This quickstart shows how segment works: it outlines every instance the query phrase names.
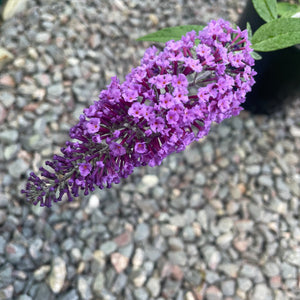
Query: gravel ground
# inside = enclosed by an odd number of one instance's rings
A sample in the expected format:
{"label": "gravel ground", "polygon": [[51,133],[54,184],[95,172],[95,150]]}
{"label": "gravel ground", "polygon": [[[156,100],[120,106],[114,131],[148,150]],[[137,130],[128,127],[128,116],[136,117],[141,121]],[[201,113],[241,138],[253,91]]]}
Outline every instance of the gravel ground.
{"label": "gravel ground", "polygon": [[264,300],[300,299],[300,159],[300,95],[286,108],[271,116],[252,116],[245,112],[214,127],[208,137],[192,145],[185,151],[167,158],[159,168],[138,168],[134,174],[109,190],[98,191],[71,203],[63,203],[48,209],[26,205],[19,192],[31,170],[35,171],[61,147],[68,138],[68,131],[84,107],[88,106],[108,83],[111,76],[118,75],[122,80],[132,67],[137,66],[147,44],[134,41],[137,37],[163,27],[184,24],[203,24],[213,18],[222,17],[236,22],[245,1],[206,0],[196,1],[143,1],[133,0],[95,1],[83,0],[58,2],[46,0],[30,0],[26,11],[22,15],[1,24],[0,44],[15,55],[13,61],[0,71],[0,299],[35,300],[117,299],[136,300],[159,299],[194,300],[243,299]]}

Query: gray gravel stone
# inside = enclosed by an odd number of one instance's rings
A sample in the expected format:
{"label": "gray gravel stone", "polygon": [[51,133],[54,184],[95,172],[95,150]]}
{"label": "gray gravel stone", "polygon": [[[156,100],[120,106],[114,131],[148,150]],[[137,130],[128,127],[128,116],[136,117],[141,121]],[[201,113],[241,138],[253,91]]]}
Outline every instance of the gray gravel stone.
{"label": "gray gravel stone", "polygon": [[0,132],[0,142],[4,143],[5,144],[10,144],[16,142],[18,139],[19,134],[17,130],[10,129],[8,130],[7,130]]}
{"label": "gray gravel stone", "polygon": [[205,200],[204,199],[202,195],[202,193],[193,193],[190,198],[189,200],[190,202],[190,206],[193,208],[197,208],[201,207],[204,203]]}
{"label": "gray gravel stone", "polygon": [[287,152],[283,158],[288,165],[292,166],[296,165],[299,161],[299,159],[298,155],[292,152],[288,152],[288,154]]}
{"label": "gray gravel stone", "polygon": [[146,175],[142,177],[141,184],[148,188],[152,188],[156,186],[158,184],[159,180],[159,178],[155,175]]}
{"label": "gray gravel stone", "polygon": [[180,281],[176,281],[169,279],[167,279],[161,292],[163,297],[167,299],[172,299],[177,293],[180,287]]}
{"label": "gray gravel stone", "polygon": [[108,255],[115,251],[117,248],[117,244],[113,241],[108,241],[104,243],[100,246],[100,250],[106,255]]}
{"label": "gray gravel stone", "polygon": [[14,55],[9,51],[8,52],[5,48],[1,47],[0,50],[0,69],[1,69],[7,64],[14,59]]}
{"label": "gray gravel stone", "polygon": [[197,172],[195,175],[194,182],[196,186],[202,186],[204,185],[206,181],[206,177],[204,173],[200,172]]}
{"label": "gray gravel stone", "polygon": [[42,254],[40,251],[42,249],[43,243],[42,239],[38,238],[36,238],[32,243],[31,241],[29,248],[29,252],[31,256],[34,260],[40,259],[40,258]]}
{"label": "gray gravel stone", "polygon": [[[6,216],[7,217],[5,212],[4,210],[0,210],[0,225],[4,224],[6,220]],[[5,241],[1,236],[0,239],[0,253],[3,253],[4,252],[3,248],[4,250],[4,245]]]}
{"label": "gray gravel stone", "polygon": [[258,284],[254,286],[253,296],[252,294],[251,299],[256,300],[272,300],[273,298],[272,291],[264,284]]}
{"label": "gray gravel stone", "polygon": [[221,137],[224,138],[228,136],[231,130],[232,129],[228,126],[224,125],[218,127],[218,132]]}
{"label": "gray gravel stone", "polygon": [[0,104],[0,124],[4,123],[5,120],[7,116],[7,111],[1,103]]}
{"label": "gray gravel stone", "polygon": [[289,190],[290,192],[288,185],[281,179],[283,178],[277,177],[275,182],[276,184],[276,188],[280,191],[284,192],[289,193]]}
{"label": "gray gravel stone", "polygon": [[295,279],[287,279],[286,281],[285,279],[285,284],[288,289],[295,290],[297,291],[298,285],[298,281]]}
{"label": "gray gravel stone", "polygon": [[297,267],[300,267],[300,248],[293,250],[288,250],[284,252],[283,257],[286,262]]}
{"label": "gray gravel stone", "polygon": [[205,275],[206,279],[206,280],[209,284],[213,284],[219,281],[220,279],[220,277],[218,273],[208,270],[207,270]]}
{"label": "gray gravel stone", "polygon": [[199,286],[201,284],[202,278],[203,275],[197,270],[190,270],[186,272],[184,278],[187,282],[193,286]]}
{"label": "gray gravel stone", "polygon": [[14,291],[14,287],[11,285],[7,286],[7,287],[0,290],[0,298],[3,299],[12,299]]}
{"label": "gray gravel stone", "polygon": [[182,251],[169,251],[168,253],[168,257],[171,263],[176,264],[174,265],[184,266],[186,264],[187,260],[186,253]]}
{"label": "gray gravel stone", "polygon": [[132,272],[131,277],[132,281],[134,285],[134,286],[138,288],[143,286],[147,278],[147,275],[145,271],[140,269]]}
{"label": "gray gravel stone", "polygon": [[250,175],[258,175],[260,173],[261,169],[260,165],[249,165],[251,166],[246,166],[245,171]]}
{"label": "gray gravel stone", "polygon": [[202,248],[202,252],[204,256],[205,260],[208,265],[210,269],[215,270],[220,262],[221,262],[221,255],[219,251],[213,246],[207,245]]}
{"label": "gray gravel stone", "polygon": [[88,300],[93,298],[92,293],[90,287],[90,285],[85,277],[81,276],[78,279],[77,287],[80,295],[82,299],[86,299]]}
{"label": "gray gravel stone", "polygon": [[253,265],[247,263],[243,265],[240,271],[240,276],[253,279],[257,277],[259,273],[259,268],[257,266]]}
{"label": "gray gravel stone", "polygon": [[201,155],[199,151],[199,149],[195,148],[189,148],[184,152],[184,156],[187,161],[187,162],[189,165],[193,165],[199,163],[201,160]]}
{"label": "gray gravel stone", "polygon": [[211,143],[209,142],[205,143],[204,142],[202,149],[203,157],[205,162],[207,163],[211,163],[213,159],[214,155],[213,147]]}
{"label": "gray gravel stone", "polygon": [[40,32],[38,33],[37,34],[35,40],[38,43],[48,43],[49,39],[51,38],[51,34],[47,32]]}
{"label": "gray gravel stone", "polygon": [[253,285],[252,281],[248,278],[238,278],[237,281],[238,281],[238,285],[239,289],[245,292],[249,291],[252,287]]}
{"label": "gray gravel stone", "polygon": [[196,236],[195,237],[195,233],[193,227],[189,226],[183,229],[182,236],[184,241],[186,242],[190,242],[194,241]]}
{"label": "gray gravel stone", "polygon": [[134,250],[134,245],[132,244],[128,244],[130,245],[127,245],[123,247],[119,248],[119,250],[118,250],[120,254],[124,255],[125,257],[130,258]]}
{"label": "gray gravel stone", "polygon": [[134,296],[136,300],[147,300],[149,296],[149,295],[146,289],[142,287],[135,289],[134,292]]}
{"label": "gray gravel stone", "polygon": [[226,281],[222,281],[221,286],[222,291],[224,296],[233,296],[235,292],[235,281],[233,280],[228,280]]}
{"label": "gray gravel stone", "polygon": [[268,262],[264,265],[264,269],[263,270],[265,274],[269,277],[271,277],[279,275],[280,271],[279,267],[276,263],[272,262]]}
{"label": "gray gravel stone", "polygon": [[298,126],[291,126],[290,128],[290,132],[292,136],[296,137],[300,137],[300,127]]}
{"label": "gray gravel stone", "polygon": [[103,289],[101,292],[100,299],[111,300],[115,300],[117,299],[112,293],[107,290]]}
{"label": "gray gravel stone", "polygon": [[143,266],[143,269],[146,271],[147,277],[151,276],[154,270],[155,264],[153,261],[146,261]]}
{"label": "gray gravel stone", "polygon": [[15,101],[15,96],[11,93],[6,91],[2,91],[1,93],[0,91],[0,102],[3,103],[6,108],[9,108]]}
{"label": "gray gravel stone", "polygon": [[134,236],[135,241],[139,242],[140,241],[146,240],[149,236],[150,234],[150,230],[149,225],[145,223],[142,223],[137,225]]}
{"label": "gray gravel stone", "polygon": [[234,225],[234,223],[232,219],[233,218],[224,217],[220,219],[218,223],[218,227],[221,233],[222,232],[224,233],[230,231]]}
{"label": "gray gravel stone", "polygon": [[77,291],[74,289],[72,289],[72,290],[60,296],[59,296],[58,300],[79,300],[79,297]]}
{"label": "gray gravel stone", "polygon": [[222,249],[226,249],[227,248],[231,245],[231,241],[233,240],[234,236],[230,231],[229,233],[225,233],[219,236],[218,237],[216,241],[217,245]]}
{"label": "gray gravel stone", "polygon": [[149,292],[152,297],[157,297],[160,293],[161,288],[160,279],[156,277],[151,277],[147,282],[147,284],[146,285]]}
{"label": "gray gravel stone", "polygon": [[6,147],[5,146],[4,152],[4,156],[5,160],[10,160],[15,157],[19,149],[19,145],[15,144],[11,144],[13,145],[10,145]]}
{"label": "gray gravel stone", "polygon": [[105,274],[102,272],[100,272],[96,277],[94,281],[93,286],[92,288],[94,293],[98,296],[102,295],[101,294],[101,292],[105,287]]}
{"label": "gray gravel stone", "polygon": [[5,241],[4,237],[0,236],[0,254],[4,254],[5,250],[6,240]]}
{"label": "gray gravel stone", "polygon": [[279,214],[286,215],[288,210],[288,208],[287,203],[279,200],[280,199],[273,198],[270,203],[270,209],[271,209]]}
{"label": "gray gravel stone", "polygon": [[44,149],[49,146],[49,140],[47,140],[45,136],[41,136],[40,134],[35,134],[31,136],[28,139],[24,140],[24,146],[26,150],[31,151],[33,150],[38,151]]}
{"label": "gray gravel stone", "polygon": [[199,223],[204,230],[208,230],[208,218],[207,214],[205,210],[199,210],[198,214],[197,215],[197,219]]}
{"label": "gray gravel stone", "polygon": [[180,238],[176,237],[170,237],[168,241],[169,246],[171,250],[178,251],[180,251],[184,249],[184,244],[182,240]]}
{"label": "gray gravel stone", "polygon": [[151,246],[145,246],[145,254],[148,259],[153,262],[158,260],[160,258],[161,254],[161,250],[155,247]]}
{"label": "gray gravel stone", "polygon": [[21,295],[16,299],[19,300],[32,300],[32,297],[31,297],[27,295]]}
{"label": "gray gravel stone", "polygon": [[144,250],[140,248],[136,248],[134,255],[132,259],[132,263],[135,268],[138,269],[142,264],[144,260],[145,254]]}
{"label": "gray gravel stone", "polygon": [[79,102],[86,102],[88,98],[89,100],[96,88],[95,87],[92,83],[88,84],[84,79],[80,78],[76,80],[75,80],[73,84],[72,85],[72,90],[76,98]]}
{"label": "gray gravel stone", "polygon": [[47,96],[51,99],[55,99],[60,97],[63,93],[64,89],[62,84],[57,84],[53,85],[50,85],[47,89]]}
{"label": "gray gravel stone", "polygon": [[253,230],[254,224],[253,220],[249,219],[242,219],[235,222],[235,227],[241,232],[252,232]]}
{"label": "gray gravel stone", "polygon": [[178,228],[177,226],[169,224],[162,224],[160,228],[160,233],[161,231],[162,236],[167,237],[175,236],[177,232]]}
{"label": "gray gravel stone", "polygon": [[4,6],[2,12],[2,20],[8,20],[8,19],[18,15],[20,13],[26,8],[27,0],[25,0],[19,3],[12,0],[10,0],[3,4]]}
{"label": "gray gravel stone", "polygon": [[49,288],[45,283],[42,283],[38,285],[37,290],[35,295],[36,299],[49,299],[54,300],[53,294],[52,294],[50,289]]}
{"label": "gray gravel stone", "polygon": [[271,177],[267,175],[262,175],[258,177],[258,183],[263,186],[270,187],[274,186],[273,185],[273,181]]}
{"label": "gray gravel stone", "polygon": [[11,264],[10,263],[6,263],[6,264],[0,267],[0,287],[1,289],[7,286],[11,283],[13,282],[12,271],[13,273],[13,268]]}
{"label": "gray gravel stone", "polygon": [[44,280],[47,275],[51,269],[52,268],[48,265],[44,265],[40,267],[41,268],[36,269],[34,273],[34,277],[36,281],[40,281]]}
{"label": "gray gravel stone", "polygon": [[120,273],[122,274],[119,274],[117,278],[112,287],[112,292],[115,293],[120,294],[123,289],[125,288],[128,281],[128,277],[124,273]]}
{"label": "gray gravel stone", "polygon": [[221,300],[223,298],[222,293],[216,286],[211,286],[206,289],[205,294],[207,300]]}
{"label": "gray gravel stone", "polygon": [[12,242],[11,242],[6,245],[5,250],[7,260],[12,263],[17,263],[21,261],[22,257],[26,254],[26,250],[24,246],[20,244]]}
{"label": "gray gravel stone", "polygon": [[48,278],[50,287],[51,289],[54,293],[58,293],[62,290],[65,279],[67,274],[65,261],[60,257],[55,257],[52,261],[52,267],[51,272]]}
{"label": "gray gravel stone", "polygon": [[186,225],[186,221],[184,216],[181,214],[177,214],[175,215],[170,217],[169,220],[170,224],[175,226],[178,227],[184,227]]}
{"label": "gray gravel stone", "polygon": [[218,266],[218,270],[220,270],[230,277],[232,278],[236,278],[238,273],[239,267],[239,266],[233,263],[223,263],[225,264],[221,264]]}

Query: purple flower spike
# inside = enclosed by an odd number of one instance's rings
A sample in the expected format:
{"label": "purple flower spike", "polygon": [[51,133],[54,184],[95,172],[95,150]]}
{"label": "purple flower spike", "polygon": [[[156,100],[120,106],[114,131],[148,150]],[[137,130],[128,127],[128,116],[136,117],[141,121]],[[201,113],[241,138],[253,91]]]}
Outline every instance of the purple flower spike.
{"label": "purple flower spike", "polygon": [[147,49],[139,67],[126,76],[125,82],[121,84],[116,77],[112,78],[110,85],[100,93],[99,100],[84,110],[78,123],[70,129],[70,138],[77,141],[68,141],[65,148],[61,149],[62,155],[55,155],[52,161],[47,162],[48,169],[42,168],[41,178],[31,172],[26,187],[22,191],[31,204],[50,207],[52,202],[61,201],[64,195],[70,201],[79,195],[79,190],[84,190],[85,195],[94,190],[96,185],[100,188],[108,187],[131,174],[135,167],[148,165],[153,166],[159,165],[167,155],[184,150],[190,143],[203,137],[208,134],[212,122],[218,122],[236,115],[242,110],[241,105],[245,100],[246,93],[250,91],[254,81],[253,76],[257,73],[251,68],[254,64],[247,32],[231,26],[229,22],[220,19],[209,23],[201,32],[189,32],[179,41],[168,41],[163,51],[158,54],[155,46]]}

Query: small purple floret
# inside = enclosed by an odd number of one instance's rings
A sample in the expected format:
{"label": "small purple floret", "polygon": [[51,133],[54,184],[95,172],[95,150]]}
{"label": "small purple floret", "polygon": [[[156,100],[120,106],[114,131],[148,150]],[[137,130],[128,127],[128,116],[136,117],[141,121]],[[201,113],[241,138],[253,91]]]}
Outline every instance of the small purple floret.
{"label": "small purple floret", "polygon": [[88,163],[81,163],[80,165],[79,163],[79,168],[80,174],[84,177],[88,176],[90,173],[92,169],[92,165]]}

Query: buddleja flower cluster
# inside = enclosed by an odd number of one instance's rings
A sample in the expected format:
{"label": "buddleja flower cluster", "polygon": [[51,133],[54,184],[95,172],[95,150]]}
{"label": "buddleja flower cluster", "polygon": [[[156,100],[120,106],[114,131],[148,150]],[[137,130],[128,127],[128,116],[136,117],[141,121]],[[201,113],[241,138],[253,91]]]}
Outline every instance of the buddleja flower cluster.
{"label": "buddleja flower cluster", "polygon": [[199,33],[192,31],[183,36],[181,40],[167,42],[163,51],[159,53],[155,46],[147,49],[139,67],[133,69],[122,85],[115,76],[108,87],[100,93],[99,100],[85,110],[78,123],[70,131],[71,141],[66,142],[66,146],[61,149],[62,155],[54,155],[53,160],[45,162],[48,168],[40,167],[41,177],[31,173],[26,186],[22,191],[31,203],[49,207],[54,202],[61,201],[65,194],[70,202],[82,189],[86,195],[97,186],[101,189],[120,182],[120,178],[124,178],[131,174],[135,167],[148,165],[153,166],[159,165],[166,156],[183,150],[191,143],[202,138],[209,132],[212,122],[220,122],[225,119],[238,114],[242,109],[240,105],[244,102],[246,93],[250,91],[254,81],[255,71],[251,68],[254,64],[247,32],[232,28],[229,22],[221,20],[212,21]]}

